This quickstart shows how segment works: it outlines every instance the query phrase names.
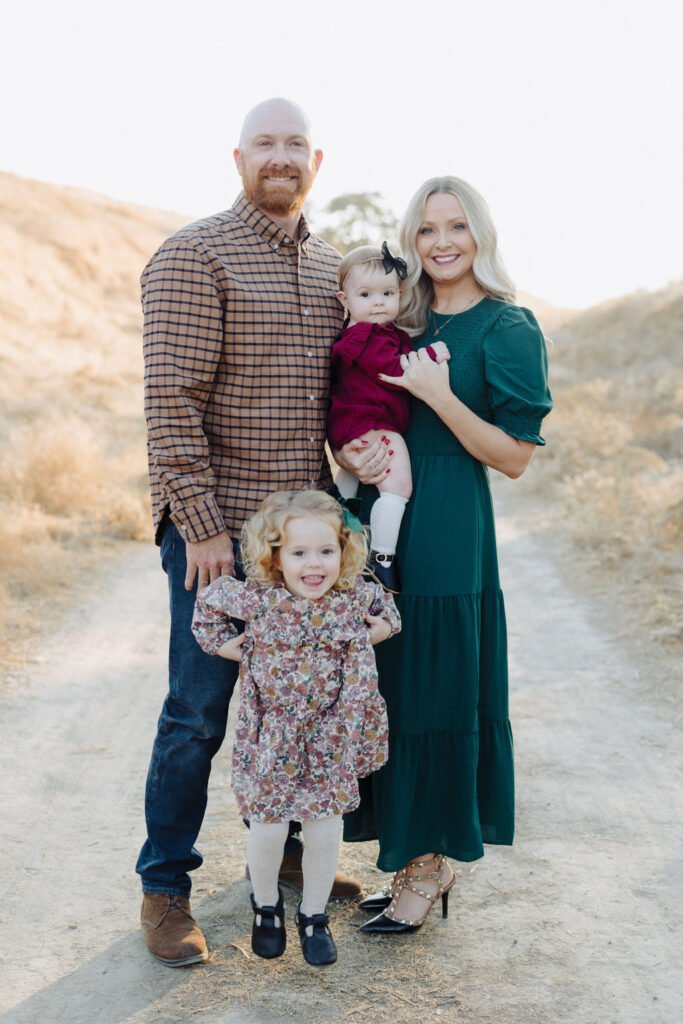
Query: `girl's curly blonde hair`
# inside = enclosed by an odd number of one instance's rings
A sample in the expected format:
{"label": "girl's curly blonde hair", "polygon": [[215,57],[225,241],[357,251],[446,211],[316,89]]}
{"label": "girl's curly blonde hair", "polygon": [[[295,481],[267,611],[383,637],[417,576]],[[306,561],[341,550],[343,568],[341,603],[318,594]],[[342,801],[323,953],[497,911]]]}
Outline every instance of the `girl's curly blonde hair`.
{"label": "girl's curly blonde hair", "polygon": [[246,576],[262,584],[282,583],[282,575],[276,564],[277,553],[284,541],[286,526],[291,519],[304,517],[312,515],[330,525],[336,532],[341,548],[341,571],[333,589],[348,590],[365,568],[368,550],[367,541],[364,532],[353,532],[345,525],[341,506],[335,499],[323,491],[312,490],[290,491],[279,491],[266,498],[257,511],[243,526],[241,543],[243,564]]}

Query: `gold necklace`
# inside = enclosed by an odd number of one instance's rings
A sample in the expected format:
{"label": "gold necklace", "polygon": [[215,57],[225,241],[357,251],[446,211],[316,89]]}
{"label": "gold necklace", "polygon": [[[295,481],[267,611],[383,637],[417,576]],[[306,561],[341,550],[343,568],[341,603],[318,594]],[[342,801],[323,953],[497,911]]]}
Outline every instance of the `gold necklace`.
{"label": "gold necklace", "polygon": [[479,293],[477,292],[463,309],[457,311],[453,314],[439,327],[437,327],[434,310],[430,310],[432,317],[434,328],[433,337],[437,337],[440,331],[444,329],[456,316],[465,311],[472,305],[479,296]]}

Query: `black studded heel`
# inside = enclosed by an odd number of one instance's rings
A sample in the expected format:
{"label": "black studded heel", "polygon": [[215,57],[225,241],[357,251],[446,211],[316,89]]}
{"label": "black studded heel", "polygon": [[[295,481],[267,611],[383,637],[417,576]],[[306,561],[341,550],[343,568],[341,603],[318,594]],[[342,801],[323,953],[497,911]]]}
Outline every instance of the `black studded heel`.
{"label": "black studded heel", "polygon": [[[451,873],[451,877],[444,885],[440,877],[443,867],[451,868],[443,854],[438,854],[426,861],[412,861],[412,865],[422,868],[434,863],[434,869],[424,874],[407,876],[407,866],[397,872],[392,883],[392,896],[391,901],[384,911],[360,927],[360,931],[368,933],[401,933],[414,931],[422,926],[427,916],[439,898],[442,902],[442,917],[448,918],[448,900],[449,892],[455,882],[455,875]],[[411,920],[395,917],[395,911],[400,895],[405,888],[427,900],[427,906],[421,918]],[[437,893],[428,893],[412,883],[430,879],[437,882]]]}

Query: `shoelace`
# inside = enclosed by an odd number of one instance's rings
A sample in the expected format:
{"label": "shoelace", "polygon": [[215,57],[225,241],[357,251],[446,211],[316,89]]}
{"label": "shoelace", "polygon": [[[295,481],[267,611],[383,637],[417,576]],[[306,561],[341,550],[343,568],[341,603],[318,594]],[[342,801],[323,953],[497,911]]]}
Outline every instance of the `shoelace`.
{"label": "shoelace", "polygon": [[182,905],[178,903],[176,897],[169,897],[168,906],[165,908],[160,920],[155,927],[159,928],[163,923],[167,915],[174,910],[178,910],[188,918],[189,920],[194,922],[194,918],[192,916]]}

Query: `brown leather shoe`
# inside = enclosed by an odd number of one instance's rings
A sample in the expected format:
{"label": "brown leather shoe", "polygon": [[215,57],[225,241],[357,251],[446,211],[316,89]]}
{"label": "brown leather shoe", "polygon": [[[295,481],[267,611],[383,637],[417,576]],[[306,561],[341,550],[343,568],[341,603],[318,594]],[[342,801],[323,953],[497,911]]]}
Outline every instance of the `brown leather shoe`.
{"label": "brown leather shoe", "polygon": [[[302,863],[303,847],[299,845],[297,849],[283,855],[278,878],[279,883],[287,886],[299,893],[300,896],[303,892],[303,880]],[[350,900],[357,899],[362,893],[362,887],[358,882],[342,872],[337,870],[329,899],[338,900]]]}
{"label": "brown leather shoe", "polygon": [[147,946],[151,954],[157,959],[168,966],[175,967],[188,965],[206,961],[208,957],[206,942],[199,928],[191,915],[189,899],[177,895],[144,893],[141,914],[141,922]]}

